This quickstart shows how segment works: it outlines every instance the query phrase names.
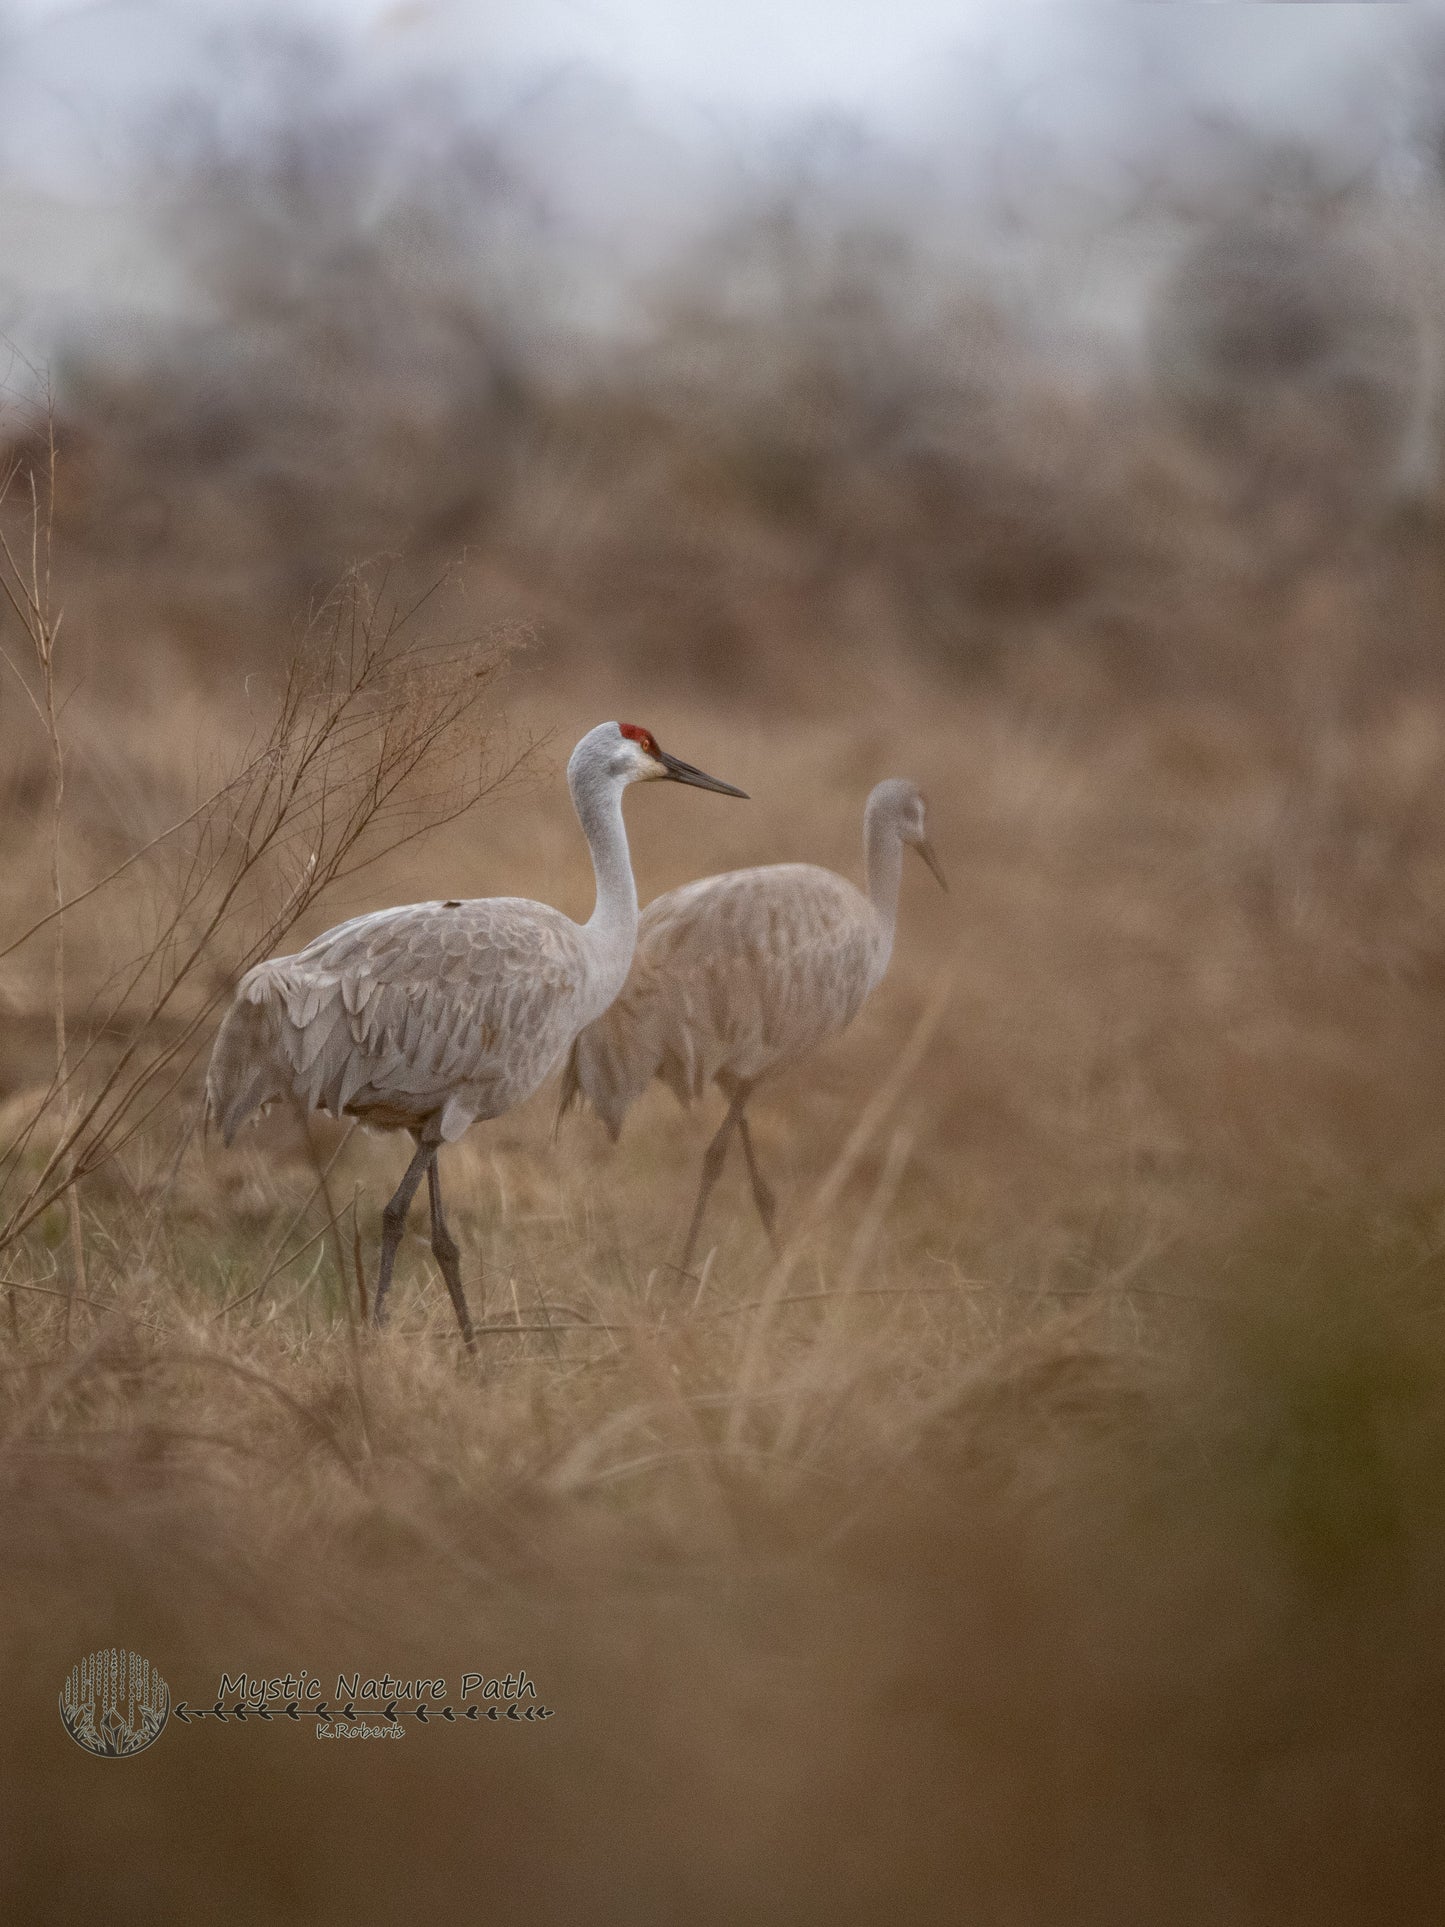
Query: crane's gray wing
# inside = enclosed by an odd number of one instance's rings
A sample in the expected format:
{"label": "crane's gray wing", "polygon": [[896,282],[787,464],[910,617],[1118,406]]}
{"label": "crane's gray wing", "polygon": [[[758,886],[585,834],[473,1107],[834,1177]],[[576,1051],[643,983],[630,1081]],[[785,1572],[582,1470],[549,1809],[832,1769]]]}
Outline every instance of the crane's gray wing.
{"label": "crane's gray wing", "polygon": [[707,877],[657,898],[642,914],[632,968],[622,991],[607,1011],[580,1034],[569,1057],[562,1100],[585,1096],[616,1135],[626,1110],[655,1075],[665,1080],[686,1103],[722,1071],[748,1082],[798,1057],[850,1023],[876,981],[884,934],[872,906],[850,883],[830,871],[809,865],[775,865]]}
{"label": "crane's gray wing", "polygon": [[421,1123],[440,1114],[442,1136],[456,1137],[477,1117],[495,1115],[537,1088],[570,1040],[588,975],[585,945],[579,928],[550,906],[505,898],[413,905],[358,918],[322,935],[299,953],[260,964],[244,978],[216,1045],[209,1084],[217,1087],[212,1106],[229,1138],[235,1132],[238,1096],[246,1111],[289,1091],[306,1106],[394,1125]]}

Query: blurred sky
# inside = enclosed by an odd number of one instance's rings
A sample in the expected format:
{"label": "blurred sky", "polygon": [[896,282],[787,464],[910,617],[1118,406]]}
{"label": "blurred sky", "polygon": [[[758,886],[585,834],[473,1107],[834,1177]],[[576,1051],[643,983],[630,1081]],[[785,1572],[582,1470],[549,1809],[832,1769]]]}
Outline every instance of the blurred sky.
{"label": "blurred sky", "polygon": [[[29,76],[41,114],[80,116],[123,95],[163,91],[199,59],[209,34],[248,19],[326,23],[366,58],[384,65],[446,65],[452,72],[490,78],[499,67],[521,74],[583,63],[636,89],[638,96],[660,111],[786,112],[825,106],[892,120],[913,114],[944,85],[1072,89],[1075,110],[1089,116],[1105,82],[1126,81],[1139,46],[1171,47],[1189,63],[1199,94],[1247,113],[1313,124],[1400,53],[1404,21],[1439,6],[1323,5],[1094,5],[1072,0],[648,0],[295,0],[268,6],[247,0],[0,0],[0,48],[12,78]],[[1066,101],[1054,98],[1049,110],[1069,115]]]}
{"label": "blurred sky", "polygon": [[1001,156],[1028,152],[1047,161],[1044,215],[1094,180],[1122,182],[1179,150],[1189,117],[1216,111],[1272,134],[1332,147],[1347,166],[1407,112],[1419,26],[1443,6],[1082,4],[1072,0],[479,0],[0,0],[0,330],[45,333],[101,295],[136,312],[169,304],[177,294],[148,238],[136,156],[187,92],[244,121],[255,73],[239,50],[253,22],[319,27],[334,41],[341,89],[440,75],[474,103],[479,123],[499,129],[561,224],[620,260],[645,237],[659,251],[741,184],[765,180],[801,127],[823,121],[847,134],[838,149],[873,191],[942,224],[975,182],[996,182]]}

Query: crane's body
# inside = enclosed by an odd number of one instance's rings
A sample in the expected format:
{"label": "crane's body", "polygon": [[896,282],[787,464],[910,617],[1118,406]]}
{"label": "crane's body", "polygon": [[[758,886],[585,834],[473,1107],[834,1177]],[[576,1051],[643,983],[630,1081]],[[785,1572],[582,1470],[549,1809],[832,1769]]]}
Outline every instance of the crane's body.
{"label": "crane's body", "polygon": [[436,1160],[440,1144],[457,1140],[474,1121],[497,1117],[533,1093],[555,1066],[578,1031],[604,1011],[626,979],[635,943],[639,912],[621,807],[622,790],[633,781],[663,778],[742,795],[661,751],[647,731],[607,722],[584,736],[568,765],[569,786],[591,852],[598,891],[593,915],[582,925],[546,904],[519,898],[432,901],[373,912],[336,926],[296,953],[259,963],[244,976],[216,1039],[207,1075],[207,1110],[229,1145],[248,1116],[279,1099],[413,1135],[417,1152],[387,1209],[374,1311],[379,1324],[407,1211],[423,1174],[429,1179],[434,1249],[469,1344],[471,1332],[452,1242],[442,1215]]}
{"label": "crane's body", "polygon": [[781,863],[703,878],[659,897],[642,912],[632,970],[606,1016],[578,1035],[569,1066],[567,1094],[585,1096],[616,1140],[627,1111],[654,1077],[667,1085],[684,1105],[699,1100],[713,1082],[756,1082],[791,1065],[850,1024],[887,968],[892,932],[867,898],[842,876],[814,865]]}
{"label": "crane's body", "polygon": [[913,784],[894,778],[874,788],[865,811],[866,894],[835,872],[810,864],[774,864],[700,879],[655,899],[641,914],[634,958],[624,986],[605,1012],[580,1032],[568,1057],[562,1107],[585,1098],[616,1140],[627,1111],[655,1077],[669,1086],[684,1105],[702,1097],[711,1082],[727,1097],[730,1107],[708,1151],[682,1268],[689,1264],[707,1198],[734,1128],[740,1132],[759,1213],[771,1237],[774,1203],[759,1171],[743,1109],[757,1083],[786,1069],[848,1026],[886,973],[893,949],[903,847],[911,843],[943,881],[925,833],[924,802]]}
{"label": "crane's body", "polygon": [[443,1143],[456,1140],[473,1122],[497,1117],[532,1094],[555,1066],[578,1028],[606,1009],[625,977],[628,959],[623,946],[590,947],[584,928],[549,906],[516,897],[423,903],[374,912],[338,925],[295,954],[258,963],[242,980],[212,1057],[211,1083],[224,1096],[216,1115],[227,1143],[254,1109],[291,1095],[309,1108],[384,1129],[432,1130]]}

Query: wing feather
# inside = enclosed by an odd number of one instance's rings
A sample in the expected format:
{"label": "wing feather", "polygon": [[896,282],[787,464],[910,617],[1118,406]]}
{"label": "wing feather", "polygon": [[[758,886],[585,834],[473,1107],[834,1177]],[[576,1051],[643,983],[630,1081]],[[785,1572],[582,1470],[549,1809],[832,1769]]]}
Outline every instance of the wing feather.
{"label": "wing feather", "polygon": [[217,1039],[208,1076],[208,1100],[229,1137],[255,1106],[290,1092],[311,1107],[418,1124],[445,1111],[452,1136],[476,1117],[495,1115],[534,1090],[572,1039],[575,1012],[584,1008],[589,958],[582,930],[551,907],[516,899],[479,899],[457,905],[421,904],[359,918],[329,931],[292,956],[272,959],[247,974]]}
{"label": "wing feather", "polygon": [[626,1110],[653,1077],[660,1077],[687,1103],[721,1073],[750,1081],[801,1056],[851,1022],[880,975],[888,951],[883,927],[869,900],[836,873],[810,865],[775,865],[702,879],[659,897],[642,913],[633,964],[623,990],[610,1008],[579,1035],[569,1059],[564,1102],[585,1095],[616,1137]]}

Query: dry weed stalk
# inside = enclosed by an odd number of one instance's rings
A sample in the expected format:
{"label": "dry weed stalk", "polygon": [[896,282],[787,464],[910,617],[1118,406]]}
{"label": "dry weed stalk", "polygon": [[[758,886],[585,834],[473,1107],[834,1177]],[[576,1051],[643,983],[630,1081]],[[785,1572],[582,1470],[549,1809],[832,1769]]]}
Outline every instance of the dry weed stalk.
{"label": "dry weed stalk", "polygon": [[[50,493],[55,469],[52,438],[45,476],[32,487],[32,563],[27,571],[8,544],[3,549],[6,600],[32,642],[39,673],[38,687],[8,657],[53,745],[52,907],[0,950],[4,956],[51,928],[56,944],[57,1064],[48,1088],[0,1154],[0,1255],[63,1196],[71,1201],[77,1288],[83,1287],[75,1186],[104,1166],[175,1098],[236,975],[271,951],[332,885],[472,807],[518,771],[532,744],[501,739],[490,704],[507,645],[495,636],[433,641],[417,622],[446,579],[405,605],[392,594],[387,564],[352,572],[311,616],[258,730],[234,766],[203,783],[196,806],[159,835],[137,843],[117,864],[67,900],[58,858],[64,751],[54,673],[54,639],[60,623],[49,606]],[[63,950],[66,917],[80,902],[111,891],[119,914],[132,900],[134,866],[144,863],[150,922],[136,952],[118,963],[67,1042]]]}
{"label": "dry weed stalk", "polygon": [[[67,1047],[63,845],[65,762],[56,692],[55,661],[63,612],[53,605],[51,559],[57,458],[53,408],[47,398],[43,460],[23,469],[29,497],[29,555],[18,555],[4,528],[0,525],[0,593],[21,627],[33,664],[34,684],[7,653],[5,659],[27,696],[46,737],[50,774],[49,866],[52,912],[52,1001],[55,1038],[55,1080],[58,1087],[67,1083]],[[65,1300],[64,1329],[68,1337],[72,1296],[87,1297],[83,1226],[71,1161],[67,1154],[56,1165],[66,1203],[72,1272],[71,1293]],[[0,508],[21,470],[16,463],[0,479]]]}

